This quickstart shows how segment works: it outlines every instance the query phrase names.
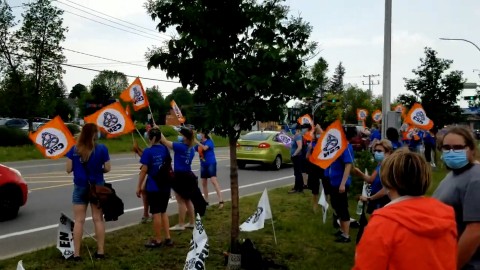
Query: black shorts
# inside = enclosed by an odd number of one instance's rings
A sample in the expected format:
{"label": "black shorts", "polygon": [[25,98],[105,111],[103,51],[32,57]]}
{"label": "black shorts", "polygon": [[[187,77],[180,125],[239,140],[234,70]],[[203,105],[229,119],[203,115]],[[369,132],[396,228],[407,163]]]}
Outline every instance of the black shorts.
{"label": "black shorts", "polygon": [[331,184],[329,178],[325,176],[324,175],[321,179],[322,183],[322,186],[324,190],[325,195],[330,195],[332,187],[331,188]]}
{"label": "black shorts", "polygon": [[332,207],[341,221],[349,221],[350,217],[348,207],[348,189],[347,187],[344,193],[339,193],[338,187],[333,187],[333,185],[330,191],[330,198],[332,206]]}
{"label": "black shorts", "polygon": [[314,195],[318,195],[320,190],[320,182],[323,177],[324,179],[324,169],[310,162],[308,162],[308,168],[309,166],[308,173],[308,180],[307,185]]}
{"label": "black shorts", "polygon": [[150,209],[150,213],[152,214],[165,213],[167,209],[170,197],[170,192],[161,191],[157,192],[150,192],[146,191],[147,197],[147,201]]}

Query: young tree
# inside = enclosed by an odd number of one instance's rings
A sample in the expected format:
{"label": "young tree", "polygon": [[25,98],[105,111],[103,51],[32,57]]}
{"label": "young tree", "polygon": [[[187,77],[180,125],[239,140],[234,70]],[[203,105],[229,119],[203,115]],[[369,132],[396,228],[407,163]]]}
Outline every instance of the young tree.
{"label": "young tree", "polygon": [[168,77],[178,77],[183,85],[195,90],[200,103],[205,104],[208,127],[215,127],[215,132],[228,136],[230,149],[230,165],[232,208],[231,244],[232,253],[238,254],[239,215],[238,177],[236,155],[236,143],[241,131],[250,129],[256,120],[265,120],[274,111],[279,111],[291,98],[302,98],[311,94],[311,90],[307,85],[309,80],[306,76],[305,60],[315,48],[316,44],[308,41],[311,30],[311,26],[300,18],[288,18],[288,7],[283,4],[284,0],[266,0],[261,2],[249,0],[210,1],[190,0],[149,0],[146,5],[151,18],[160,20],[157,27],[162,33],[169,29],[176,29],[178,35],[169,40],[165,46],[149,53],[149,67],[156,67],[166,71]]}
{"label": "young tree", "polygon": [[329,91],[336,94],[341,94],[344,90],[344,81],[345,69],[341,61],[337,67],[336,66],[335,72],[330,82],[330,84]]}
{"label": "young tree", "polygon": [[[317,61],[312,67],[309,73],[311,80],[311,86],[313,89],[313,95],[309,97],[305,98],[305,107],[305,111],[311,114],[313,107],[321,101],[324,95],[327,88],[328,82],[328,78],[327,74],[328,70],[328,64],[324,58],[320,57]],[[315,111],[314,119],[320,117],[318,107]]]}
{"label": "young tree", "polygon": [[420,59],[421,64],[417,69],[412,71],[417,77],[413,79],[404,78],[405,82],[405,88],[413,93],[421,99],[422,105],[430,119],[432,119],[437,127],[442,127],[447,124],[456,123],[462,120],[461,110],[457,103],[460,94],[463,88],[463,84],[465,80],[462,76],[464,72],[458,71],[452,71],[446,74],[453,61],[437,57],[437,52],[431,48],[425,47],[425,58]]}
{"label": "young tree", "polygon": [[84,85],[79,83],[75,85],[70,92],[68,97],[71,98],[75,99],[76,98],[80,98],[82,94],[83,93],[88,91],[87,87]]}
{"label": "young tree", "polygon": [[110,97],[118,97],[122,91],[126,89],[129,86],[127,78],[125,74],[121,72],[108,70],[104,70],[97,74],[94,78],[91,83],[92,87],[96,85],[101,85],[108,90]]}
{"label": "young tree", "polygon": [[400,94],[395,100],[397,104],[402,104],[407,110],[411,108],[415,103],[419,102],[419,101],[415,95],[409,94]]}

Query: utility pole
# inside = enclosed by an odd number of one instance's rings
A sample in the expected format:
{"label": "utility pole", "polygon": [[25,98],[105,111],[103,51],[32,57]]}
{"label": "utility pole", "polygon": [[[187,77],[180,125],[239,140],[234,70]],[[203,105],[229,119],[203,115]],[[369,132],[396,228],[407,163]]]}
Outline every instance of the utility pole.
{"label": "utility pole", "polygon": [[381,118],[385,120],[382,121],[382,138],[386,138],[387,120],[386,122],[388,111],[392,110],[390,109],[391,84],[391,39],[392,17],[392,0],[385,0],[385,11],[384,34],[384,54],[383,77],[383,92],[382,111],[383,117]]}
{"label": "utility pole", "polygon": [[368,85],[369,87],[369,91],[372,92],[372,86],[375,85],[379,85],[380,83],[380,82],[378,79],[376,83],[372,81],[372,78],[381,76],[378,74],[374,75],[370,74],[372,75],[363,75],[363,77],[368,78],[368,84],[366,84],[363,80],[362,83],[364,85]]}

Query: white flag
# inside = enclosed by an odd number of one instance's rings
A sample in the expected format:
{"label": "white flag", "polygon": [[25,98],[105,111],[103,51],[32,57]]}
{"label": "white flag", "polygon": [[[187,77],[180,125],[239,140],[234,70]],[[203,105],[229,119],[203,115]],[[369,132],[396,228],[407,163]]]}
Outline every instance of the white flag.
{"label": "white flag", "polygon": [[17,266],[16,270],[25,270],[25,268],[23,266],[22,260],[20,260],[17,265]]}
{"label": "white flag", "polygon": [[58,231],[57,238],[57,249],[59,249],[65,259],[67,259],[74,255],[74,245],[73,232],[74,222],[67,216],[62,212],[59,221]]}
{"label": "white flag", "polygon": [[[362,190],[362,196],[366,197],[370,196],[371,192],[371,184],[369,184],[365,182],[364,183]],[[368,176],[369,176],[369,173],[366,167],[365,170],[365,175]]]}
{"label": "white flag", "polygon": [[264,223],[266,219],[272,219],[272,214],[269,202],[268,195],[266,187],[262,195],[258,204],[257,209],[254,214],[249,217],[244,223],[240,225],[240,230],[243,231],[253,231],[258,230],[264,228]]}
{"label": "white flag", "polygon": [[195,225],[189,251],[187,254],[186,262],[185,263],[184,270],[197,269],[205,269],[205,261],[209,254],[208,236],[207,235],[199,214],[197,214]]}
{"label": "white flag", "polygon": [[327,216],[327,211],[329,207],[329,205],[326,199],[326,197],[323,187],[321,193],[318,203],[322,207],[323,222],[325,225]]}

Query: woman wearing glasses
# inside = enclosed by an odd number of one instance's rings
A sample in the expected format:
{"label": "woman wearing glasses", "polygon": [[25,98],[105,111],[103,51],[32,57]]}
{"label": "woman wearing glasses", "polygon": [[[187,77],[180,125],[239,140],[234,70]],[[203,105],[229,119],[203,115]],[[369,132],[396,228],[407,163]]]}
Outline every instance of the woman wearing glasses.
{"label": "woman wearing glasses", "polygon": [[446,132],[441,142],[442,159],[449,170],[451,170],[442,181],[432,196],[438,199],[454,208],[457,228],[458,232],[458,269],[480,269],[480,252],[479,248],[480,244],[480,165],[475,164],[476,142],[471,131],[463,127],[453,127]]}

